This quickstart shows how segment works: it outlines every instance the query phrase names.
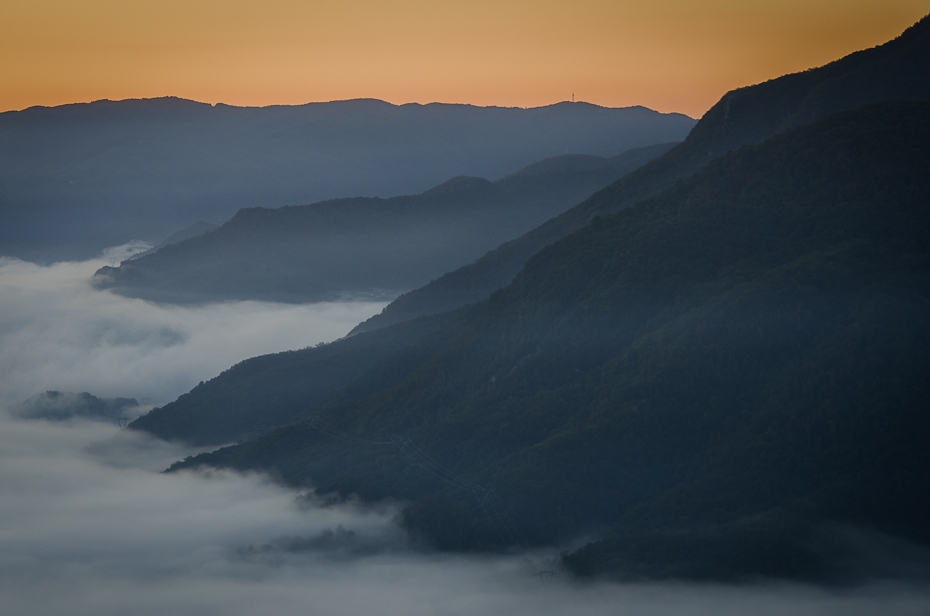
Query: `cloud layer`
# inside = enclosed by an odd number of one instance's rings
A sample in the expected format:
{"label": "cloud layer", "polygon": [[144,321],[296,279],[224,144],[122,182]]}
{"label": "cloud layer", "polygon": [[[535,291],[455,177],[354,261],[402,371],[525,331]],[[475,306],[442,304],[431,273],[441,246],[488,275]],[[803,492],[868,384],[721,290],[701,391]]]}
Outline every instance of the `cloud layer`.
{"label": "cloud layer", "polygon": [[42,266],[22,261],[0,258],[0,405],[18,402],[44,391],[88,392],[101,397],[132,397],[153,404],[166,403],[237,362],[257,355],[304,347],[343,336],[359,322],[379,311],[384,303],[355,302],[290,305],[259,302],[236,302],[194,306],[161,306],[92,289],[87,282],[96,269],[108,262],[108,257],[121,258],[118,247],[105,254],[100,260]]}
{"label": "cloud layer", "polygon": [[[719,586],[580,584],[563,575],[539,576],[539,570],[555,570],[555,553],[497,556],[438,555],[412,549],[392,521],[401,503],[368,506],[313,497],[280,487],[262,476],[221,472],[161,474],[171,462],[197,452],[103,423],[82,420],[54,421],[14,419],[0,409],[0,609],[5,616],[210,615],[301,614],[459,615],[520,616],[627,614],[641,616],[716,615],[923,615],[930,611],[930,590],[901,584],[837,591],[782,585],[740,588]],[[0,262],[0,408],[47,389],[169,400],[237,361],[256,354],[300,347],[337,337],[381,307],[377,304],[277,305],[251,302],[171,309],[92,290],[85,282],[100,263],[66,263],[45,267],[9,260]]]}

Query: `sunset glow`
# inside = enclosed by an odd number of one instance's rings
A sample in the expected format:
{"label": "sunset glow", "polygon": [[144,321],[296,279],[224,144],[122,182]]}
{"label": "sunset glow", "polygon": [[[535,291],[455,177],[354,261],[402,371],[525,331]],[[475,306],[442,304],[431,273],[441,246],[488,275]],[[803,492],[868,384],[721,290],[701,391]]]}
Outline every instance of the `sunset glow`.
{"label": "sunset glow", "polygon": [[299,104],[314,101],[370,97],[397,103],[434,101],[509,106],[538,106],[572,98],[607,106],[641,105],[700,117],[725,91],[826,63],[856,50],[886,42],[927,13],[928,5],[920,0],[833,0],[764,2],[740,0],[657,0],[650,3],[600,0],[394,1],[354,0],[350,2],[275,0],[260,3],[237,0],[76,0],[12,0],[0,9],[0,111],[94,100],[171,96],[239,105]]}

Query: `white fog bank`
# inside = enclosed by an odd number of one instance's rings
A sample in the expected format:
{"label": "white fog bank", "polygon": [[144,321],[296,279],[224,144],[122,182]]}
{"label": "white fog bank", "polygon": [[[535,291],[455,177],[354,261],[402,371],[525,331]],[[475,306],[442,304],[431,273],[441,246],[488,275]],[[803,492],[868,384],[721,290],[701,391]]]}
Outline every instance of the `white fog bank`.
{"label": "white fog bank", "polygon": [[110,249],[98,260],[41,265],[0,257],[0,404],[12,404],[47,390],[90,393],[102,397],[133,397],[141,403],[164,404],[189,390],[201,380],[207,380],[236,363],[253,356],[304,347],[337,339],[385,306],[384,302],[340,302],[299,305],[247,301],[210,304],[201,306],[165,306],[93,289],[89,284],[92,274],[100,267],[141,247],[129,246]]}
{"label": "white fog bank", "polygon": [[350,504],[318,506],[262,478],[224,473],[163,475],[152,470],[188,452],[106,424],[83,422],[16,421],[0,414],[0,610],[8,616],[239,615],[440,615],[531,616],[624,614],[629,616],[864,615],[918,616],[930,611],[930,592],[896,584],[836,592],[800,586],[738,587],[661,584],[629,585],[574,583],[565,576],[548,579],[533,575],[546,556],[534,553],[535,565],[519,557],[486,558],[425,554],[408,549],[391,520],[398,507],[390,504],[373,510]]}
{"label": "white fog bank", "polygon": [[244,476],[226,472],[163,474],[158,471],[195,451],[104,423],[13,419],[1,409],[46,390],[88,392],[101,397],[133,397],[163,404],[241,360],[259,354],[298,348],[338,338],[384,305],[379,303],[340,303],[299,306],[246,302],[190,307],[160,306],[91,289],[87,280],[100,265],[125,257],[116,250],[95,261],[42,266],[0,258],[0,616],[202,616],[308,615],[451,616],[533,616],[621,614],[625,616],[778,615],[803,616],[924,616],[930,612],[930,589],[893,583],[840,591],[792,585],[737,587],[672,584],[578,584],[564,574],[549,578],[533,574],[554,567],[555,553],[510,557],[437,555],[411,549],[393,520],[401,504],[385,503],[374,506],[313,500],[257,475]]}

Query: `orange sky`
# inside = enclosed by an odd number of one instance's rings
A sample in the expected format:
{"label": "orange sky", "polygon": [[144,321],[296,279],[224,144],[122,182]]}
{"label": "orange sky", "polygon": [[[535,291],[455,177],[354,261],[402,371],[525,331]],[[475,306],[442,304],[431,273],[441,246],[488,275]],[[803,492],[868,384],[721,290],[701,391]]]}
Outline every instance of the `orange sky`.
{"label": "orange sky", "polygon": [[643,105],[662,111],[680,111],[698,118],[727,90],[818,65],[894,37],[930,10],[927,0],[557,0],[342,0],[6,0],[0,4],[0,111],[91,100],[173,96],[239,105],[289,104],[363,97],[380,98],[394,103],[435,101],[510,106],[539,106],[572,98],[609,106]]}

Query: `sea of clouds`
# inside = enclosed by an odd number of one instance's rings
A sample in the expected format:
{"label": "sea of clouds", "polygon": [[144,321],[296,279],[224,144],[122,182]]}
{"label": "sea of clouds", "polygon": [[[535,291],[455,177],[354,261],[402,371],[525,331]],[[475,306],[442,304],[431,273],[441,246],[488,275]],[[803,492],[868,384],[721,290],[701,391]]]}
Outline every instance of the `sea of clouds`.
{"label": "sea of clouds", "polygon": [[930,604],[929,591],[894,583],[840,591],[776,584],[751,587],[705,586],[682,584],[580,584],[562,575],[542,578],[535,573],[550,565],[550,553],[490,557],[439,555],[409,548],[391,521],[399,504],[366,507],[350,501],[336,504],[315,501],[257,475],[245,476],[225,472],[165,474],[156,471],[189,451],[102,423],[13,420],[0,414],[0,607],[8,615],[251,615],[376,614],[387,615],[580,615],[621,614],[651,616],[705,615],[925,615]]}
{"label": "sea of clouds", "polygon": [[[774,583],[743,587],[714,585],[578,583],[554,568],[555,552],[490,556],[436,554],[409,545],[392,520],[403,503],[362,504],[321,499],[276,485],[264,476],[219,472],[161,474],[171,462],[196,452],[180,445],[161,442],[105,422],[18,420],[0,410],[0,613],[7,615],[247,615],[264,614],[490,615],[618,614],[644,616],[712,615],[924,615],[930,612],[930,589],[901,583],[878,583],[857,588],[827,589]],[[180,308],[159,306],[90,289],[86,281],[100,262],[54,264],[46,267],[10,260],[0,262],[0,408],[44,390],[87,391],[102,396],[146,396],[163,403],[245,357],[334,339],[380,308],[377,304],[280,305],[245,302]]]}
{"label": "sea of clouds", "polygon": [[93,289],[88,282],[96,269],[145,246],[129,245],[112,249],[94,261],[58,263],[46,266],[0,257],[0,404],[14,404],[44,391],[87,392],[100,397],[128,397],[152,404],[164,404],[236,363],[253,356],[309,346],[342,337],[354,326],[382,309],[384,302],[339,302],[297,305],[250,301],[217,303],[198,306],[166,306]]}

